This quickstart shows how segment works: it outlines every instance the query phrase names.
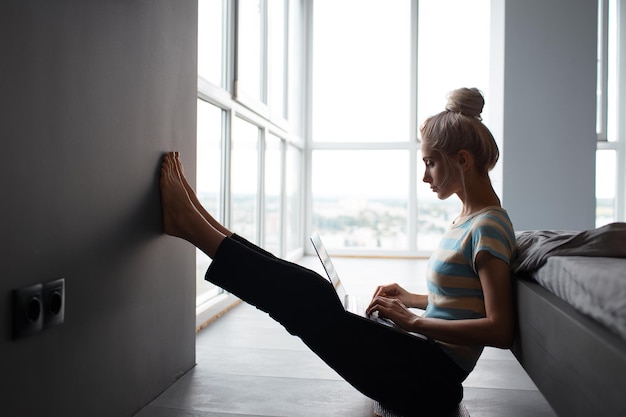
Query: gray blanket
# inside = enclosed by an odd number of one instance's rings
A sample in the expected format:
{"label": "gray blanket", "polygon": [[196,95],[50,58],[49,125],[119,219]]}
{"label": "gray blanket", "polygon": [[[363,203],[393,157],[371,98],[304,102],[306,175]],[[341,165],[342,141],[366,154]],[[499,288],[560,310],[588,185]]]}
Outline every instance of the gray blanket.
{"label": "gray blanket", "polygon": [[609,224],[598,228],[584,231],[563,231],[549,230],[516,232],[517,252],[512,264],[512,273],[529,272],[542,267],[550,256],[582,256],[626,258],[626,223],[617,222]]}

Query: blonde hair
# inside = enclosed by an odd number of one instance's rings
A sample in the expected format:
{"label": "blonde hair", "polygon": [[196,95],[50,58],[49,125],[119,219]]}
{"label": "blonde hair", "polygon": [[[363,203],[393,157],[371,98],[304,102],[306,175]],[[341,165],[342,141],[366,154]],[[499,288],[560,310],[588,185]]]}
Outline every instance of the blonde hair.
{"label": "blonde hair", "polygon": [[420,129],[422,141],[429,143],[433,149],[447,157],[452,156],[461,150],[466,150],[473,156],[477,170],[484,175],[493,168],[499,159],[499,151],[494,138],[489,130],[482,122],[481,114],[485,103],[482,93],[477,88],[460,88],[450,92],[445,110],[426,119]]}

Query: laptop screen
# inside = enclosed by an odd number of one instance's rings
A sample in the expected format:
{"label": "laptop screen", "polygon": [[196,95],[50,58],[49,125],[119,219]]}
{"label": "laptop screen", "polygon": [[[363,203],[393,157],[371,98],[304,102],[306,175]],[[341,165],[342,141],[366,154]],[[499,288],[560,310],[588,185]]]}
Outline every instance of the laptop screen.
{"label": "laptop screen", "polygon": [[345,305],[346,299],[346,292],[341,282],[330,257],[325,247],[322,242],[319,234],[316,232],[311,235],[310,239],[316,251],[326,273],[329,279],[333,285],[341,302]]}

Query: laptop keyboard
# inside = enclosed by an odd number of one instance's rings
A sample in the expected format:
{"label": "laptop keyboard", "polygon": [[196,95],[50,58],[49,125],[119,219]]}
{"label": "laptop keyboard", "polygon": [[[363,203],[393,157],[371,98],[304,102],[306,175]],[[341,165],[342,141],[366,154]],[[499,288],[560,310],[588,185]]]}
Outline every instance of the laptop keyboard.
{"label": "laptop keyboard", "polygon": [[353,313],[361,316],[366,317],[365,313],[368,305],[364,299],[360,297],[353,296],[347,295],[347,310]]}
{"label": "laptop keyboard", "polygon": [[348,295],[346,297],[347,308],[346,309],[352,313],[372,320],[389,327],[395,327],[394,323],[388,319],[380,318],[376,312],[369,316],[366,315],[366,310],[369,304],[370,303],[361,297]]}

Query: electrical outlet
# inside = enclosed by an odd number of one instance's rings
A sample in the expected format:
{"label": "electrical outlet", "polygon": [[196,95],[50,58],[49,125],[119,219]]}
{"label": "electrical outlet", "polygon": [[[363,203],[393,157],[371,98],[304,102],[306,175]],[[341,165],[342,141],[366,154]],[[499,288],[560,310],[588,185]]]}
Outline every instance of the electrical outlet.
{"label": "electrical outlet", "polygon": [[13,290],[13,335],[15,339],[25,337],[41,331],[43,327],[43,284],[36,284],[31,286]]}
{"label": "electrical outlet", "polygon": [[63,278],[43,283],[42,295],[43,305],[43,329],[58,326],[64,322],[65,298],[65,282]]}

